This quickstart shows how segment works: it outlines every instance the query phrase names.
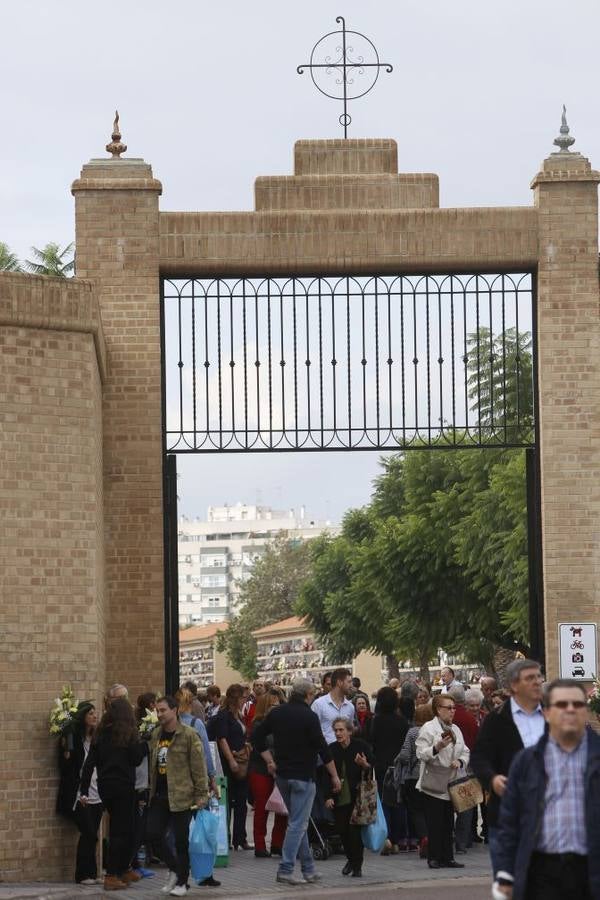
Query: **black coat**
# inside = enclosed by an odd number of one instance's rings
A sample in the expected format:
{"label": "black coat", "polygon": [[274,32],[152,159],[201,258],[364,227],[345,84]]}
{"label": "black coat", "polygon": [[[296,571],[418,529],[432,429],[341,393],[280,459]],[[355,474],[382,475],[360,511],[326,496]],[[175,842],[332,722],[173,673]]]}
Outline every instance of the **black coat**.
{"label": "black coat", "polygon": [[265,719],[261,721],[252,733],[252,744],[257,752],[261,753],[270,748],[267,741],[269,735],[273,735],[274,753],[278,773],[281,778],[309,781],[314,780],[316,774],[317,754],[325,764],[332,759],[323,735],[318,717],[305,702],[292,697],[288,703],[272,707]]}
{"label": "black coat", "polygon": [[487,806],[487,823],[493,827],[497,826],[501,799],[491,788],[491,781],[497,775],[507,775],[512,761],[516,754],[524,747],[518,730],[513,719],[510,700],[507,700],[500,709],[487,715],[480,728],[474,748],[471,754],[470,765],[485,790],[489,792],[489,798]]}
{"label": "black coat", "polygon": [[80,774],[85,758],[85,754],[82,737],[76,733],[72,739],[73,748],[67,751],[67,739],[60,737],[58,751],[58,763],[60,778],[56,804],[56,812],[69,818],[73,818],[73,811],[80,780]]}
{"label": "black coat", "polygon": [[407,720],[401,715],[397,713],[381,714],[376,712],[373,719],[371,731],[371,742],[373,749],[375,761],[375,768],[378,780],[383,777],[388,767],[393,766],[395,758],[402,748],[409,726]]}
{"label": "black coat", "polygon": [[81,793],[85,796],[88,791],[93,769],[97,769],[98,794],[103,802],[107,799],[121,796],[135,790],[135,769],[142,761],[148,752],[148,746],[146,742],[137,739],[125,747],[115,746],[112,742],[110,732],[108,728],[93,742],[85,762],[81,776]]}
{"label": "black coat", "polygon": [[[339,779],[343,777],[344,769],[350,792],[351,804],[354,804],[358,785],[365,770],[354,761],[356,754],[363,753],[372,767],[374,760],[373,754],[369,745],[359,738],[352,737],[348,746],[344,748],[336,741],[328,745]],[[334,794],[330,791],[328,796],[336,798]]]}

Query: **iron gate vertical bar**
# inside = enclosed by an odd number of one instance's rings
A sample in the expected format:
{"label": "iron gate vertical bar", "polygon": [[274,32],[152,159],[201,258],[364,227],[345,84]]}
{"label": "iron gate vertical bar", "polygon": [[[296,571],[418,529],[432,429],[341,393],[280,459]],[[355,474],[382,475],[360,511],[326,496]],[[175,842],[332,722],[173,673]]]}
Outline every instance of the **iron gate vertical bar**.
{"label": "iron gate vertical bar", "polygon": [[177,457],[174,453],[164,456],[164,532],[165,614],[165,689],[167,694],[174,694],[179,685],[179,614],[178,569],[178,527],[177,504]]}
{"label": "iron gate vertical bar", "polygon": [[536,449],[525,449],[526,470],[527,518],[528,562],[529,624],[529,634],[530,656],[543,665],[545,653],[543,597],[541,587],[541,574],[542,570],[539,495],[539,474],[537,454]]}
{"label": "iron gate vertical bar", "polygon": [[167,453],[167,417],[166,372],[165,313],[164,279],[160,278],[160,317],[161,379],[161,425],[162,447],[163,501],[163,547],[164,647],[165,669],[165,692],[172,694],[179,686],[179,604],[178,600],[177,489],[176,455]]}
{"label": "iron gate vertical bar", "polygon": [[[532,273],[531,278],[533,388],[534,447],[526,450],[527,481],[528,491],[528,542],[530,587],[533,581],[535,592],[533,608],[530,588],[530,641],[537,641],[534,649],[538,652],[534,656],[544,668],[546,651],[545,644],[544,586],[542,528],[540,431],[539,424],[538,329],[537,273]],[[517,381],[517,394],[520,390],[520,385]]]}

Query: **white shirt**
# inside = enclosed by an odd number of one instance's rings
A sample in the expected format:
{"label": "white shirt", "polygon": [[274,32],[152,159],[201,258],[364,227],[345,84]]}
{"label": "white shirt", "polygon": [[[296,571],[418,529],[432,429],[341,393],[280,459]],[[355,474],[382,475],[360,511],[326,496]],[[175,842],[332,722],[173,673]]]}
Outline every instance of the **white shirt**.
{"label": "white shirt", "polygon": [[356,715],[354,704],[346,698],[342,702],[340,706],[337,705],[329,693],[315,700],[310,708],[314,711],[318,717],[323,735],[327,744],[331,744],[336,740],[333,728],[333,724],[334,720],[341,717],[348,719],[354,724]]}
{"label": "white shirt", "polygon": [[525,748],[535,745],[544,734],[545,724],[545,720],[542,711],[541,705],[538,704],[537,708],[532,712],[528,712],[521,707],[512,696],[510,701],[513,720],[519,732],[522,741]]}

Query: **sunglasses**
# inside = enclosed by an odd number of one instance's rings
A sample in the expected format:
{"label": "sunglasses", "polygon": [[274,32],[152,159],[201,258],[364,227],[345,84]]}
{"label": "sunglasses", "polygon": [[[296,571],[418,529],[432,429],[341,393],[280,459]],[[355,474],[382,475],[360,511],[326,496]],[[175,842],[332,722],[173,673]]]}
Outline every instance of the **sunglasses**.
{"label": "sunglasses", "polygon": [[586,701],[580,700],[560,700],[553,703],[549,704],[551,707],[555,707],[562,710],[566,710],[567,708],[572,707],[577,710],[581,710],[583,708],[587,706]]}
{"label": "sunglasses", "polygon": [[453,711],[457,710],[455,706],[446,706],[448,705],[440,706],[442,705],[438,706],[438,709],[445,709]]}

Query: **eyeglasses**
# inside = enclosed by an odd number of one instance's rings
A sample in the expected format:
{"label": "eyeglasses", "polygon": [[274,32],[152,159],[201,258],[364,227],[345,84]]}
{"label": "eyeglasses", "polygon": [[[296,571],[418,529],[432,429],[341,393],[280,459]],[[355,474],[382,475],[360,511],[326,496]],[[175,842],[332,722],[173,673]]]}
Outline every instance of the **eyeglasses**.
{"label": "eyeglasses", "polygon": [[457,710],[455,706],[449,706],[445,705],[443,706],[438,706],[438,709],[445,709],[453,711]]}
{"label": "eyeglasses", "polygon": [[575,710],[580,710],[588,705],[584,700],[560,700],[553,703],[549,704],[549,706],[558,708],[564,710],[572,706]]}

